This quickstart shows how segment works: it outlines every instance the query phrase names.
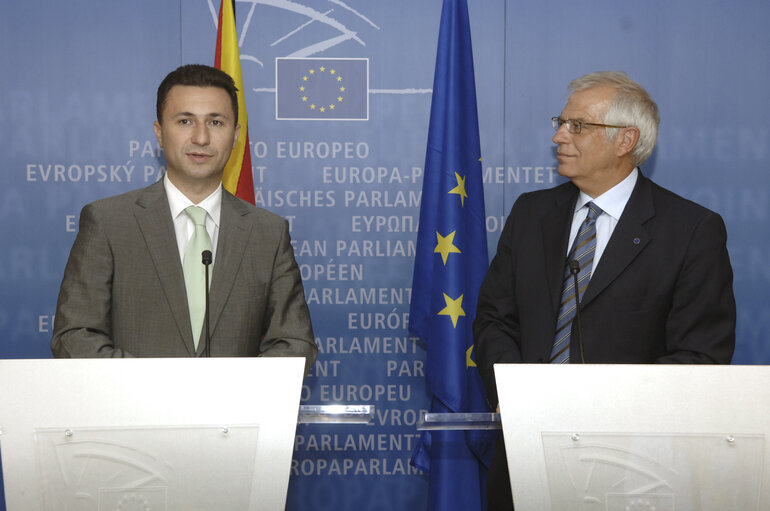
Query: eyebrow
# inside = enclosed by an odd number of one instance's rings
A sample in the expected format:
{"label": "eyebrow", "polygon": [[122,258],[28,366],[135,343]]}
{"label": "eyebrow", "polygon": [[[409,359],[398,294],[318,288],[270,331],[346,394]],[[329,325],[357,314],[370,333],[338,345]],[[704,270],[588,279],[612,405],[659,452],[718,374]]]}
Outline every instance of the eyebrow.
{"label": "eyebrow", "polygon": [[213,112],[200,115],[187,111],[177,113],[172,116],[173,118],[182,117],[196,117],[217,118],[221,118],[230,119],[230,117],[226,114],[218,112]]}

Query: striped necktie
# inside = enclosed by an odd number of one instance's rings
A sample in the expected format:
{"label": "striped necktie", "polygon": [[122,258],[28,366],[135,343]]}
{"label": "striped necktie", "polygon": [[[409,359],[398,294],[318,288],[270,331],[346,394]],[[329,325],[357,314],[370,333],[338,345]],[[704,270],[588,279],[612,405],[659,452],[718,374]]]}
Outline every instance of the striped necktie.
{"label": "striped necktie", "polygon": [[196,351],[198,346],[204,320],[205,310],[205,270],[202,260],[202,251],[212,249],[211,239],[206,228],[206,210],[197,206],[190,206],[183,211],[192,219],[195,226],[194,231],[186,246],[183,264],[184,276],[194,344]]}
{"label": "striped necktie", "polygon": [[576,296],[574,286],[574,278],[569,267],[569,262],[574,260],[578,261],[580,270],[578,274],[578,301],[582,298],[591,276],[596,245],[596,218],[604,212],[600,208],[591,202],[587,204],[589,209],[587,217],[581,225],[565,265],[560,307],[558,315],[555,339],[549,361],[551,363],[569,363],[572,325],[576,312]]}

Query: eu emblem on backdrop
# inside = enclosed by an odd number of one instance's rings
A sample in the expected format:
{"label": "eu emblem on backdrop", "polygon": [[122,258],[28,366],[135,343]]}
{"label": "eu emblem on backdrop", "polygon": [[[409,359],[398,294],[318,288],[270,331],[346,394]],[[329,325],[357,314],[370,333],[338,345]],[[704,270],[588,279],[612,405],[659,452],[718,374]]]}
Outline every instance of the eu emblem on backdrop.
{"label": "eu emblem on backdrop", "polygon": [[368,120],[368,59],[277,58],[276,63],[276,120]]}

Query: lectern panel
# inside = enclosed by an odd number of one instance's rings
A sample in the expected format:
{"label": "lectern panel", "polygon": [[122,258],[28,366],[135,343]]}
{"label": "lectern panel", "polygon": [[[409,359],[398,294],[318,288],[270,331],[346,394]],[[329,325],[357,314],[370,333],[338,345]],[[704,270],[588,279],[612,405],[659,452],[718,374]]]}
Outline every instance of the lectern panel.
{"label": "lectern panel", "polygon": [[248,509],[258,441],[259,427],[201,426],[182,427],[39,429],[35,431],[36,451],[41,473],[41,490],[46,511],[59,511],[63,509],[88,509],[113,511],[117,509]]}
{"label": "lectern panel", "polygon": [[590,503],[605,511],[649,510],[666,511],[703,509],[702,502],[708,502],[713,509],[757,510],[762,480],[763,455],[765,450],[764,437],[755,435],[664,435],[561,432],[557,433],[543,433],[542,437],[552,509],[591,509]]}
{"label": "lectern panel", "polygon": [[281,511],[285,508],[304,367],[303,358],[230,358],[180,359],[118,359],[0,360],[0,440],[7,511],[69,511],[111,509],[210,511],[224,509]]}
{"label": "lectern panel", "polygon": [[754,366],[671,365],[497,364],[495,371],[515,511],[765,511],[770,509],[770,367]]}

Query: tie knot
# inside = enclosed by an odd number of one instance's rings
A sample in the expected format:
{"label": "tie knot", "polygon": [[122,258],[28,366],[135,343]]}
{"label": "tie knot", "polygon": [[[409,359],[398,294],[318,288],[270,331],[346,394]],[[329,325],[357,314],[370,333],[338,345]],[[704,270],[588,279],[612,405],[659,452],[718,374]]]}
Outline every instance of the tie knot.
{"label": "tie knot", "polygon": [[595,221],[603,212],[604,211],[592,202],[588,202],[587,205],[589,209],[587,217],[587,219],[593,220]]}
{"label": "tie knot", "polygon": [[188,206],[184,211],[192,220],[196,226],[205,226],[205,221],[207,213],[205,209],[197,206]]}

